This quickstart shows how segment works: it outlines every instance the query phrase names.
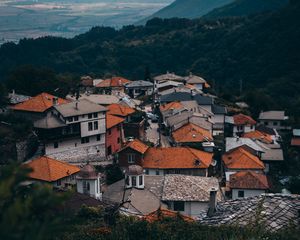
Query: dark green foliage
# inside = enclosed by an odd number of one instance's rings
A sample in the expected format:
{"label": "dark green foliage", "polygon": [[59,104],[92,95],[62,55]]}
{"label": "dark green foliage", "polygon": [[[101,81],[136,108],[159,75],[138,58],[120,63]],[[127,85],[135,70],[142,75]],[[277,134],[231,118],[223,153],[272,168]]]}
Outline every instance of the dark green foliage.
{"label": "dark green foliage", "polygon": [[105,169],[106,175],[106,183],[109,185],[120,180],[124,178],[124,175],[122,171],[117,164],[110,164],[112,165],[108,165]]}
{"label": "dark green foliage", "polygon": [[215,19],[225,17],[241,16],[245,16],[253,14],[256,14],[267,11],[274,11],[279,9],[287,5],[289,1],[287,0],[235,0],[234,2],[213,10],[204,16],[203,17],[207,19]]}
{"label": "dark green foliage", "polygon": [[30,170],[14,165],[4,167],[0,167],[0,239],[10,240],[13,239],[36,240],[53,239],[53,237],[59,235],[63,228],[61,215],[59,214],[58,210],[65,198],[63,194],[58,195],[54,194],[50,186],[37,184],[31,186],[23,183],[29,179],[26,176]]}

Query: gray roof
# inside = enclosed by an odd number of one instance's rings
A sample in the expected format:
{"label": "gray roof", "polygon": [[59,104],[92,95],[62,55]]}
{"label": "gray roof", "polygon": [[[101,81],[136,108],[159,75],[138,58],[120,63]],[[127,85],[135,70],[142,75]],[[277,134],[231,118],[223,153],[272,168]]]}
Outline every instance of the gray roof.
{"label": "gray roof", "polygon": [[31,98],[32,97],[24,95],[18,94],[17,94],[13,92],[14,93],[10,93],[8,96],[9,102],[12,104],[17,104],[25,101]]}
{"label": "gray roof", "polygon": [[190,74],[190,75],[184,78],[187,82],[187,83],[192,84],[199,84],[203,83],[202,84],[206,83],[206,79],[205,81],[202,77],[196,75]]}
{"label": "gray roof", "polygon": [[[119,102],[119,98],[117,96],[104,94],[84,94],[80,96],[79,100],[86,99],[94,103],[102,105],[109,105],[114,103],[118,103]],[[68,99],[75,101],[75,97],[69,96],[67,96],[67,100]]]}
{"label": "gray roof", "polygon": [[267,231],[274,232],[289,226],[292,225],[298,226],[300,218],[299,216],[300,206],[300,195],[272,194],[262,194],[262,195],[253,197],[227,201],[217,203],[216,212],[212,217],[208,217],[205,213],[200,217],[199,222],[206,225],[233,225],[253,227],[260,225],[264,227]]}
{"label": "gray roof", "polygon": [[[151,176],[145,175],[145,188],[143,189],[130,188],[125,190],[125,196],[124,201],[129,201],[122,206],[131,212],[135,212],[137,214],[145,215],[153,211],[156,211],[161,205],[161,197],[162,193],[164,176]],[[121,203],[123,196],[125,183],[124,179],[110,185],[109,185],[103,195],[103,199],[110,202]]]}
{"label": "gray roof", "polygon": [[63,121],[54,115],[50,114],[47,115],[47,116],[34,122],[34,126],[35,128],[46,129],[52,129],[67,126]]}
{"label": "gray roof", "polygon": [[265,112],[261,112],[259,116],[259,120],[286,120],[285,113],[284,111],[267,111]]}
{"label": "gray roof", "polygon": [[184,101],[196,100],[199,105],[212,105],[213,103],[213,98],[200,95],[201,94],[191,94],[191,92],[175,92],[168,94],[161,96],[161,97],[160,101],[163,102]]}
{"label": "gray roof", "polygon": [[300,137],[300,129],[293,129],[293,136]]}
{"label": "gray roof", "polygon": [[157,87],[158,89],[161,88],[168,86],[178,87],[179,86],[183,86],[183,83],[179,82],[171,81],[162,81],[164,82],[159,82],[157,83]]}
{"label": "gray roof", "polygon": [[136,80],[138,81],[133,81],[129,83],[128,83],[124,86],[127,88],[131,88],[146,87],[153,87],[153,83],[148,81],[140,80]]}
{"label": "gray roof", "polygon": [[175,81],[183,81],[184,79],[184,77],[177,75],[176,74],[167,72],[166,74],[159,75],[155,77],[154,76],[154,80],[159,81],[170,81],[168,80]]}
{"label": "gray roof", "polygon": [[54,106],[54,107],[63,117],[67,117],[80,115],[98,112],[101,112],[106,111],[106,108],[102,106],[92,102],[86,99],[82,99],[78,101],[77,109],[76,106],[76,102],[72,102],[64,104]]}
{"label": "gray roof", "polygon": [[266,161],[283,161],[284,159],[283,150],[282,150],[280,145],[278,144],[269,144],[263,143],[260,141],[256,141],[257,144],[262,147],[263,151],[264,151],[261,156],[261,160]]}
{"label": "gray roof", "polygon": [[226,140],[226,152],[230,151],[232,149],[245,145],[251,148],[256,151],[263,152],[266,150],[261,147],[261,146],[257,144],[257,142],[249,138],[241,138],[231,137],[227,137]]}
{"label": "gray roof", "polygon": [[[162,200],[165,201],[191,201],[208,202],[210,197],[210,191],[213,187],[214,189],[219,190],[219,186],[218,179],[213,177],[204,177],[196,176],[180,175],[176,174],[176,175],[169,174],[165,176],[164,185],[163,189]],[[217,197],[220,202],[221,196],[219,191]]]}
{"label": "gray roof", "polygon": [[223,106],[217,105],[213,104],[215,105],[212,105],[212,112],[215,114],[227,114],[227,108]]}

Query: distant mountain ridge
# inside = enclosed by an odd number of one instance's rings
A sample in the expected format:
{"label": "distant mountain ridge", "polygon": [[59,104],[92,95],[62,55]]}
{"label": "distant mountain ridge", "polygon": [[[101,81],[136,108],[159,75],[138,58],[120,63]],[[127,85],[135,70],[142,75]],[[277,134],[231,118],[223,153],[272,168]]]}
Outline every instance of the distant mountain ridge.
{"label": "distant mountain ridge", "polygon": [[268,11],[272,11],[277,10],[283,7],[288,4],[289,0],[235,0],[234,2],[213,10],[207,14],[203,16],[204,18],[208,19],[212,19],[225,17],[240,16],[245,16],[249,15],[256,14]]}
{"label": "distant mountain ridge", "polygon": [[208,13],[213,10],[213,9],[218,8],[233,2],[235,0],[175,0],[174,2],[150,16],[137,23],[138,24],[144,24],[149,20],[156,17],[161,18],[172,18],[176,17],[181,18],[187,18],[191,19],[200,17]]}

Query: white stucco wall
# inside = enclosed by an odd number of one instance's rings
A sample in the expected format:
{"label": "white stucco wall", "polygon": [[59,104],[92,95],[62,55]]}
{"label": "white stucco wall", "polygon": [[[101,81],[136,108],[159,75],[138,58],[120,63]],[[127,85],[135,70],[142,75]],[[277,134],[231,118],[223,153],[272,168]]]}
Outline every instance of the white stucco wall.
{"label": "white stucco wall", "polygon": [[236,199],[240,198],[238,196],[238,191],[244,191],[244,196],[245,198],[248,197],[258,196],[262,194],[263,193],[265,193],[265,190],[249,189],[232,189],[232,199]]}
{"label": "white stucco wall", "polygon": [[90,196],[99,199],[101,196],[101,190],[100,179],[98,178],[99,179],[85,180],[81,179],[77,179],[77,192],[84,194],[83,185],[83,181],[85,181],[89,183],[90,185],[90,189],[88,193]]}
{"label": "white stucco wall", "polygon": [[[188,216],[193,217],[199,216],[200,212],[207,211],[209,207],[209,203],[207,202],[185,202],[184,205],[184,211],[180,211],[180,213],[181,213]],[[169,208],[172,210],[174,210],[174,202],[168,202]]]}

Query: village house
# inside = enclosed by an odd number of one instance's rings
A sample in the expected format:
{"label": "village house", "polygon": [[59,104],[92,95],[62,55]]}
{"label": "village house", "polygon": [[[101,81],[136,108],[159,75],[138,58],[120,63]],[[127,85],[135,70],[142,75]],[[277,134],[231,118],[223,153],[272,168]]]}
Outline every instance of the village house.
{"label": "village house", "polygon": [[274,140],[271,135],[268,134],[257,130],[249,132],[243,134],[242,137],[245,138],[249,138],[253,140],[257,140],[267,144],[271,144],[274,143]]}
{"label": "village house", "polygon": [[164,182],[162,194],[162,201],[167,204],[169,209],[194,218],[200,215],[201,212],[205,211],[209,211],[210,205],[215,205],[222,200],[221,194],[219,186],[218,179],[213,177],[188,176],[184,175],[166,175],[164,178]]}
{"label": "village house", "polygon": [[120,117],[125,118],[124,124],[123,125],[124,129],[124,133],[126,138],[131,137],[140,139],[144,139],[145,137],[145,120],[143,116],[142,117],[141,112],[137,112],[135,109],[119,104],[112,104],[108,106],[108,113],[112,115]]}
{"label": "village house", "polygon": [[231,194],[232,199],[236,199],[240,198],[258,196],[263,193],[267,193],[265,192],[269,190],[269,185],[268,180],[265,174],[253,172],[254,171],[241,171],[230,175],[230,177],[228,187],[230,188]]}
{"label": "village house", "polygon": [[52,95],[47,93],[42,93],[37,95],[19,103],[11,107],[11,109],[14,113],[29,119],[33,121],[36,120],[40,119],[46,116],[49,109],[53,107],[55,105],[59,105],[64,104],[70,102],[66,100]]}
{"label": "village house", "polygon": [[32,169],[28,176],[33,182],[50,183],[53,187],[58,188],[62,188],[67,187],[71,185],[76,185],[75,176],[79,173],[80,169],[79,167],[63,162],[57,160],[46,156],[42,156],[24,164],[25,167]]}
{"label": "village house", "polygon": [[116,90],[119,91],[124,92],[125,88],[125,85],[131,82],[131,81],[122,77],[111,77],[113,78],[106,79],[102,81],[98,84],[95,86],[97,90],[101,93],[105,93],[107,94],[111,93],[112,90]]}
{"label": "village house", "polygon": [[138,165],[142,166],[144,155],[147,150],[150,147],[137,139],[130,139],[125,145],[118,153],[118,163],[121,168],[125,168],[131,165]]}
{"label": "village house", "polygon": [[[211,201],[215,203],[221,200],[221,198],[218,181],[216,178],[197,177],[182,175],[168,175],[164,176],[150,175],[145,175],[142,166],[132,165],[125,170],[125,178],[108,186],[103,195],[103,200],[121,205],[120,212],[122,214],[142,217],[146,217],[160,209],[167,208],[172,211],[175,211],[187,216],[195,217],[203,210],[208,210]],[[209,194],[212,190],[215,194]],[[214,195],[214,198],[209,197]]]}
{"label": "village house", "polygon": [[291,142],[291,146],[296,147],[300,147],[300,129],[293,129],[292,134],[293,134]]}
{"label": "village house", "polygon": [[149,149],[145,152],[142,164],[146,175],[155,175],[178,174],[200,176],[209,176],[209,169],[211,169],[214,162],[213,159],[213,154],[199,150],[191,148],[185,147],[176,147],[160,148],[154,147]]}
{"label": "village house", "polygon": [[92,162],[97,162],[105,159],[105,142],[106,122],[105,118],[106,112],[106,108],[91,102],[85,99],[82,100],[54,106],[43,119],[34,122],[34,126],[37,131],[38,135],[44,146],[45,154],[61,160],[78,164],[84,161],[88,160]]}
{"label": "village house", "polygon": [[123,141],[124,141],[124,135],[123,126],[124,118],[121,118],[110,114],[106,114],[106,155],[109,156],[116,153],[121,149]]}
{"label": "village house", "polygon": [[13,91],[8,94],[8,99],[9,105],[13,106],[14,105],[21,103],[30,99],[31,97],[26,95],[18,94],[14,91],[16,90],[11,90]]}
{"label": "village house", "polygon": [[136,98],[142,96],[149,96],[153,94],[153,90],[154,86],[152,82],[141,80],[136,80],[138,81],[133,81],[125,85],[125,92],[132,98]]}
{"label": "village house", "polygon": [[258,119],[260,124],[262,124],[270,128],[273,128],[277,130],[282,130],[289,129],[291,128],[286,125],[286,121],[288,120],[288,116],[285,116],[285,111],[268,111],[264,112],[261,112]]}
{"label": "village house", "polygon": [[[213,138],[211,132],[192,123],[186,123],[188,124],[182,126],[176,130],[172,132],[172,140],[174,145],[177,146],[189,146],[193,147],[202,148],[206,151],[212,152],[214,144],[213,143]],[[201,144],[206,143],[203,145]]]}
{"label": "village house", "polygon": [[251,117],[240,113],[240,114],[235,115],[232,117],[233,121],[232,122],[232,136],[241,136],[242,134],[250,132],[255,130],[256,121]]}
{"label": "village house", "polygon": [[234,148],[227,152],[222,155],[223,169],[225,176],[226,181],[227,183],[230,179],[230,175],[231,175],[237,172],[246,171],[252,171],[258,173],[263,173],[265,166],[264,164],[256,155],[252,154],[248,148],[249,147],[241,146],[240,147]]}
{"label": "village house", "polygon": [[102,192],[101,183],[102,185],[101,178],[101,174],[97,172],[95,168],[90,164],[88,163],[82,168],[78,174],[77,173],[76,180],[77,192],[83,194],[87,195],[96,199],[102,200]]}
{"label": "village house", "polygon": [[182,82],[184,81],[184,77],[174,74],[176,73],[171,73],[167,71],[166,74],[162,74],[154,77],[154,81],[157,83],[167,81],[171,81]]}
{"label": "village house", "polygon": [[179,88],[184,86],[185,85],[181,82],[171,81],[163,81],[157,82],[156,80],[155,85],[155,93],[157,93],[159,95],[164,95],[164,92],[170,90],[174,91],[175,88]]}
{"label": "village house", "polygon": [[191,72],[188,76],[184,78],[187,84],[189,84],[195,86],[197,89],[202,90],[207,89],[205,88],[210,88],[210,86],[206,81],[206,80],[199,76],[195,75],[194,76]]}
{"label": "village house", "polygon": [[213,129],[213,136],[224,134],[225,124],[225,118],[227,113],[227,109],[226,107],[214,104],[213,106],[212,104],[212,111],[213,115],[212,115]]}

